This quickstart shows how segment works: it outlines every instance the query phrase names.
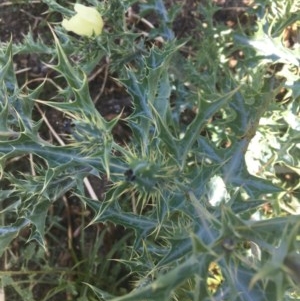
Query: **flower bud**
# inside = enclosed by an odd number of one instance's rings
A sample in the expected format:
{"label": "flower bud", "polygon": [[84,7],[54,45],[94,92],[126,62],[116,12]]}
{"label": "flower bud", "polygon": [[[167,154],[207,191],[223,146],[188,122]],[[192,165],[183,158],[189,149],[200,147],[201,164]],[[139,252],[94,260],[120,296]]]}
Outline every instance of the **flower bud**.
{"label": "flower bud", "polygon": [[97,36],[101,34],[104,25],[103,20],[100,14],[96,9],[92,7],[88,7],[81,4],[75,4],[74,10],[78,13],[69,19],[70,20],[65,19],[62,21],[62,25],[67,31],[71,31],[81,36],[86,36],[90,37],[94,35]]}

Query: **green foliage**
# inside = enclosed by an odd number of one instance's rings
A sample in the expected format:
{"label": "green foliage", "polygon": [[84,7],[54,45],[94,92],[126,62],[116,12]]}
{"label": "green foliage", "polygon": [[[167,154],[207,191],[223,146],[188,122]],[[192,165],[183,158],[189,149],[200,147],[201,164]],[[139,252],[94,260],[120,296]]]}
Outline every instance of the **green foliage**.
{"label": "green foliage", "polygon": [[[291,8],[292,0],[285,5],[280,1],[272,2],[272,13],[260,15],[267,2],[263,0],[254,12],[259,17],[255,33],[250,37],[244,32],[242,26],[235,31],[211,22],[217,8],[198,6],[207,12],[199,29],[202,41],[174,39],[172,24],[179,13],[178,6],[171,10],[161,0],[153,0],[140,6],[142,17],[155,14],[160,21],[157,27],[148,37],[148,41],[125,25],[125,11],[137,1],[89,1],[102,11],[109,28],[101,37],[85,41],[70,36],[58,27],[51,31],[53,45],[45,46],[29,34],[22,45],[2,44],[0,51],[1,70],[0,75],[0,151],[1,175],[0,208],[2,214],[0,232],[0,253],[6,255],[12,247],[12,242],[22,231],[30,229],[26,250],[30,259],[47,247],[47,239],[52,223],[59,228],[59,222],[50,216],[50,209],[70,193],[79,200],[83,211],[87,208],[95,214],[88,222],[90,227],[106,225],[105,234],[97,235],[88,254],[83,251],[86,237],[81,236],[82,261],[73,250],[72,257],[75,263],[71,270],[58,271],[51,266],[37,262],[44,276],[47,270],[60,275],[43,300],[64,293],[76,296],[77,300],[112,300],[116,301],[167,300],[289,300],[299,292],[299,183],[286,183],[275,175],[281,168],[291,170],[299,176],[299,69],[299,52],[286,48],[280,41],[285,28],[298,20],[296,12],[285,15]],[[111,73],[131,96],[133,111],[125,120],[131,132],[130,141],[122,144],[114,141],[113,130],[122,115],[107,121],[96,109],[90,94],[88,75],[105,55],[111,60]],[[46,66],[55,72],[60,85],[52,98],[43,100],[46,81],[34,88],[18,85],[13,65],[13,57],[17,53],[36,51],[52,57],[52,63]],[[74,125],[63,146],[40,137],[43,119],[36,120],[36,105],[52,108],[64,114]],[[104,200],[96,200],[86,194],[84,182],[88,175],[109,181]],[[108,255],[99,258],[99,251],[112,224],[127,230],[124,238],[114,243]],[[13,284],[13,273],[0,274],[2,286],[11,287],[26,300],[34,300],[33,293],[17,283]],[[51,12],[69,14],[69,9],[53,0],[44,0]],[[242,50],[244,56],[233,70],[228,67],[229,56],[236,50]],[[122,287],[121,266],[127,268],[135,287]],[[11,161],[24,157],[22,169],[12,168]],[[182,54],[186,44],[194,51],[187,57]],[[287,100],[277,99],[282,88],[286,90]],[[163,44],[148,44],[158,36],[163,39]],[[191,115],[189,122],[182,122],[186,113]],[[89,270],[94,270],[99,279],[90,275]],[[75,62],[71,60],[72,55],[80,58]],[[110,259],[116,259],[116,265],[110,264]],[[85,226],[87,220],[81,220],[81,227]],[[32,271],[32,282],[37,281]]]}

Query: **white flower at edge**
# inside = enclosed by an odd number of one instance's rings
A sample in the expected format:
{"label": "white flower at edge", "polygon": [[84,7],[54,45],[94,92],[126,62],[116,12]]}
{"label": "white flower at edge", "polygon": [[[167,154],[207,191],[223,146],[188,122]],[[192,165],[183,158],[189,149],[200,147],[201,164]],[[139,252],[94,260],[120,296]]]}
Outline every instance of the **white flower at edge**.
{"label": "white flower at edge", "polygon": [[62,25],[67,31],[71,31],[81,36],[86,36],[90,37],[94,35],[97,36],[101,34],[104,25],[103,20],[100,14],[96,9],[92,7],[88,7],[81,4],[74,4],[74,10],[78,13],[69,19],[70,20],[65,19],[62,21]]}
{"label": "white flower at edge", "polygon": [[220,205],[223,200],[225,203],[229,201],[230,197],[230,196],[226,188],[226,186],[223,180],[220,176],[216,175],[209,180],[207,193],[209,204],[210,202],[211,206],[215,207]]}

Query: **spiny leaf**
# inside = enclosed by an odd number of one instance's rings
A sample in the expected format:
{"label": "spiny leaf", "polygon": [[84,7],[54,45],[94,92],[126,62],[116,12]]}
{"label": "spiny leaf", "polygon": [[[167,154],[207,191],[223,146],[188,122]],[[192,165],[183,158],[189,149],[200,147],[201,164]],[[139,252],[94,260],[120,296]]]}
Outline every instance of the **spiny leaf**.
{"label": "spiny leaf", "polygon": [[29,220],[33,226],[33,227],[29,241],[30,240],[36,240],[44,249],[46,248],[44,239],[46,218],[48,211],[50,203],[46,200],[43,200],[34,205],[33,208],[28,217],[28,221]]}
{"label": "spiny leaf", "polygon": [[29,221],[23,218],[19,219],[14,223],[8,226],[1,226],[0,229],[0,257],[6,249],[12,240],[17,237],[18,233],[25,227],[29,225],[30,223]]}
{"label": "spiny leaf", "polygon": [[5,50],[7,50],[2,54],[0,54],[0,61],[1,65],[0,76],[0,84],[6,87],[7,90],[10,94],[15,92],[18,88],[15,72],[14,73],[13,61],[12,54],[13,56],[12,47],[12,41],[10,41],[7,46]]}
{"label": "spiny leaf", "polygon": [[187,260],[165,274],[158,277],[157,280],[153,281],[150,285],[134,290],[130,293],[122,297],[113,298],[112,301],[151,301],[149,300],[164,301],[168,300],[171,296],[173,290],[183,282],[189,279],[201,269],[201,264],[196,257],[192,256]]}
{"label": "spiny leaf", "polygon": [[139,245],[141,241],[155,230],[157,226],[157,221],[156,219],[144,216],[140,216],[136,214],[123,212],[120,207],[116,204],[110,203],[99,203],[92,200],[86,199],[87,204],[94,210],[95,216],[92,221],[91,224],[99,222],[105,222],[109,221],[118,225],[122,225],[126,228],[129,228],[134,230],[136,234],[136,239],[135,246]]}
{"label": "spiny leaf", "polygon": [[179,147],[181,148],[182,160],[182,167],[185,163],[185,161],[189,151],[199,136],[200,130],[215,113],[228,103],[229,103],[233,96],[239,89],[241,87],[238,87],[224,96],[221,96],[212,103],[208,104],[201,105],[201,109],[197,115],[188,127],[183,138],[180,142]]}
{"label": "spiny leaf", "polygon": [[101,157],[94,157],[86,156],[78,151],[74,147],[70,146],[53,146],[37,137],[36,136],[36,141],[32,141],[30,136],[30,138],[23,134],[21,134],[19,138],[11,141],[9,143],[0,141],[0,148],[1,160],[11,158],[23,154],[28,154],[33,153],[40,157],[45,159],[49,167],[52,167],[58,169],[70,165],[79,164],[83,166],[93,166],[101,169]]}

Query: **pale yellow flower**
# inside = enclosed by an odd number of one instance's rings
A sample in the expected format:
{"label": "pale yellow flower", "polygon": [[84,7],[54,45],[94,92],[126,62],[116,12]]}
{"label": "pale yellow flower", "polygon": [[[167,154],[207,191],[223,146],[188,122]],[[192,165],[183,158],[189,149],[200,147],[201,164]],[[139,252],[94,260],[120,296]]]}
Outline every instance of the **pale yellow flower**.
{"label": "pale yellow flower", "polygon": [[62,25],[67,31],[71,31],[81,36],[86,36],[90,37],[94,35],[97,36],[101,34],[104,25],[103,20],[100,14],[96,9],[92,7],[88,7],[81,4],[74,4],[74,10],[78,13],[69,19],[70,20],[65,19],[62,21]]}

